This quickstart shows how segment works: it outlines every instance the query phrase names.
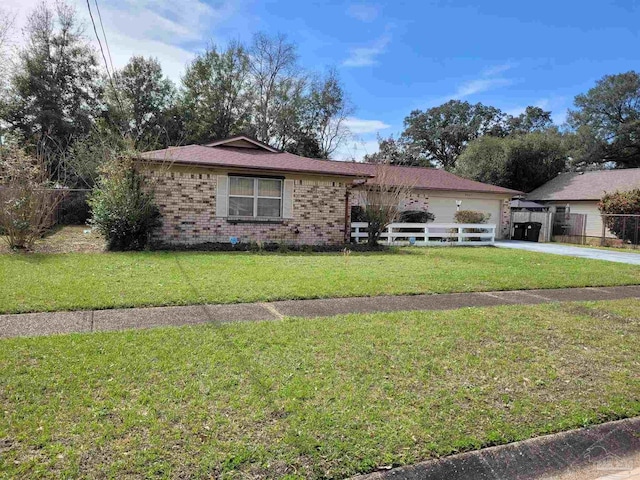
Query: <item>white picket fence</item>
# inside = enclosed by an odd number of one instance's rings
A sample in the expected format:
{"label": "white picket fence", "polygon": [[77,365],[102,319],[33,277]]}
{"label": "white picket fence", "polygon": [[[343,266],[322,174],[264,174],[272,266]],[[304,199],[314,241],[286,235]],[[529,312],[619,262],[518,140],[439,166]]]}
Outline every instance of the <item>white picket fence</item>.
{"label": "white picket fence", "polygon": [[[432,245],[439,245],[456,246],[461,245],[468,246],[493,245],[495,241],[496,224],[437,224],[415,223],[391,223],[380,236],[381,243],[400,246],[405,245],[427,246]],[[351,227],[351,238],[357,243],[366,242],[368,235],[367,231],[368,223],[364,222],[352,222]]]}

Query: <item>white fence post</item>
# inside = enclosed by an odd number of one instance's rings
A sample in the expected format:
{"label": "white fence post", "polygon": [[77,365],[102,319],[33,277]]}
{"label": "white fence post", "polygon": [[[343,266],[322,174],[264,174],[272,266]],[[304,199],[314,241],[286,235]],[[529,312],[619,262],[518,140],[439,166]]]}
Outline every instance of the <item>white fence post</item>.
{"label": "white fence post", "polygon": [[[390,245],[414,245],[418,246],[437,245],[460,246],[491,245],[495,244],[496,225],[492,224],[437,224],[415,223],[391,223],[381,232],[380,241]],[[361,238],[368,238],[369,233],[362,230],[368,230],[368,224],[364,222],[352,222],[351,227],[351,237],[358,244]],[[469,232],[464,231],[470,229],[476,230]],[[415,241],[411,241],[413,237]]]}

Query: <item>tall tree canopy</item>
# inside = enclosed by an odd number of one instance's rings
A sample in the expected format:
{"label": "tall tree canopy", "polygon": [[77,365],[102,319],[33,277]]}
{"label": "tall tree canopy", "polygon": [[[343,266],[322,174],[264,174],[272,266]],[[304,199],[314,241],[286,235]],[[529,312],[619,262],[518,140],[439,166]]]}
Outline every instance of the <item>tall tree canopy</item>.
{"label": "tall tree canopy", "polygon": [[[65,151],[68,145],[89,131],[98,112],[101,90],[99,84],[99,72],[94,52],[83,36],[74,9],[63,3],[56,3],[54,9],[43,2],[33,11],[28,20],[26,31],[26,45],[20,50],[17,67],[10,81],[10,90],[4,103],[3,114],[4,119],[29,147],[37,146],[48,152]],[[54,163],[51,167],[55,174],[57,167]]]}
{"label": "tall tree canopy", "polygon": [[517,133],[529,133],[537,131],[544,131],[554,126],[550,111],[546,111],[539,107],[535,106],[527,106],[524,112],[517,116],[510,116],[507,120],[507,127],[510,134]]}
{"label": "tall tree canopy", "polygon": [[640,75],[633,70],[625,73],[604,76],[587,93],[576,96],[574,101],[575,109],[569,111],[568,122],[575,129],[579,139],[575,162],[578,168],[610,162],[615,162],[618,167],[640,167]]}
{"label": "tall tree canopy", "polygon": [[176,92],[173,82],[163,75],[161,66],[157,59],[134,56],[129,61],[126,66],[113,75],[113,88],[109,83],[105,94],[110,120],[117,123],[122,134],[129,137],[139,149],[151,149],[166,145],[170,120],[169,113],[174,105]]}
{"label": "tall tree canopy", "polygon": [[331,70],[323,76],[307,74],[298,66],[295,45],[288,43],[285,36],[271,37],[257,33],[249,49],[234,43],[221,53],[214,46],[198,57],[188,66],[183,81],[181,102],[188,142],[203,142],[213,137],[220,138],[241,133],[247,133],[277,148],[306,156],[329,158],[350,135],[345,122],[352,109],[336,72]]}
{"label": "tall tree canopy", "polygon": [[364,161],[368,163],[385,164],[404,166],[416,166],[433,167],[432,163],[423,156],[411,144],[407,144],[402,138],[396,139],[392,136],[385,138],[378,136],[378,152],[365,155]]}
{"label": "tall tree canopy", "polygon": [[445,104],[422,111],[418,110],[412,111],[404,121],[405,130],[402,135],[406,142],[413,145],[426,159],[447,170],[454,170],[458,156],[462,153],[468,142],[483,135],[503,136],[506,132],[506,116],[499,109],[479,103],[473,105],[466,101],[452,100]]}
{"label": "tall tree canopy", "polygon": [[220,53],[215,46],[210,47],[202,54],[196,57],[187,68],[182,80],[181,109],[185,117],[185,127],[187,131],[187,142],[203,142],[212,138],[223,138],[246,131],[249,127],[251,121],[253,92],[250,75],[250,61],[249,54],[243,46],[234,43]]}
{"label": "tall tree canopy", "polygon": [[550,180],[565,169],[567,161],[567,147],[561,134],[551,128],[545,131],[536,131],[524,134],[516,134],[505,137],[485,136],[472,141],[458,159],[455,173],[474,180],[527,192],[531,191]]}

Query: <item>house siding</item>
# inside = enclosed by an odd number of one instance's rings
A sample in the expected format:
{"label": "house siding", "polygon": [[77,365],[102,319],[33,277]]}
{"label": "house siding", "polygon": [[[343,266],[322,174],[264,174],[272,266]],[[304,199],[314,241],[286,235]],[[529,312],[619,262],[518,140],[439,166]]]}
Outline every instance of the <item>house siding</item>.
{"label": "house siding", "polygon": [[155,233],[153,241],[163,244],[194,245],[210,242],[229,242],[231,237],[236,237],[242,242],[274,242],[296,244],[339,244],[344,242],[345,230],[345,201],[348,180],[338,177],[326,177],[307,175],[284,175],[286,179],[293,180],[293,199],[292,218],[278,220],[270,223],[256,222],[244,223],[216,215],[217,176],[235,172],[206,168],[173,166],[169,168],[145,169],[145,173],[155,191],[156,202],[162,216],[163,226]]}
{"label": "house siding", "polygon": [[[561,201],[556,202],[544,202],[546,205],[553,206],[555,211],[555,207],[566,207],[568,204],[570,213],[586,215],[585,235],[589,237],[602,237],[602,230],[603,226],[601,213],[598,207],[598,201]],[[609,238],[616,238],[614,234],[609,231],[609,229],[605,229],[605,236]]]}

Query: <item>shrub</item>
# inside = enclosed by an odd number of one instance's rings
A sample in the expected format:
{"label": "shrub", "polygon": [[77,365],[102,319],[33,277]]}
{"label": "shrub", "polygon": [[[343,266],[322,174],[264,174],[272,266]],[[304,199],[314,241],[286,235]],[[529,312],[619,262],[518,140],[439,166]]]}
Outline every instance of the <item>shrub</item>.
{"label": "shrub", "polygon": [[433,213],[427,211],[417,210],[408,210],[400,213],[400,222],[405,223],[427,223],[436,219]]}
{"label": "shrub", "polygon": [[161,225],[160,213],[154,202],[153,192],[150,187],[145,185],[145,178],[136,170],[130,157],[125,156],[110,160],[102,170],[96,187],[89,197],[89,203],[92,213],[90,222],[105,239],[109,250],[140,250],[146,247],[153,231]]}
{"label": "shrub", "polygon": [[59,209],[58,224],[65,225],[84,225],[91,217],[91,212],[87,200],[87,193],[84,191],[71,191],[66,193],[60,204]]}
{"label": "shrub", "polygon": [[[640,215],[640,189],[634,189],[629,191],[620,191],[605,194],[597,206],[602,214],[617,215]],[[604,221],[607,228],[619,238],[628,240],[632,243],[640,244],[640,232],[637,231],[638,227],[637,218],[631,217],[605,217]]]}
{"label": "shrub", "polygon": [[475,211],[469,210],[460,210],[455,213],[454,218],[455,223],[470,224],[486,223],[490,218],[492,214],[486,214],[482,212]]}
{"label": "shrub", "polygon": [[4,147],[0,153],[0,228],[9,247],[13,249],[26,249],[31,247],[36,239],[40,238],[54,223],[55,210],[64,194],[52,189],[49,181],[44,159],[40,157],[30,157],[20,150],[12,147]]}

